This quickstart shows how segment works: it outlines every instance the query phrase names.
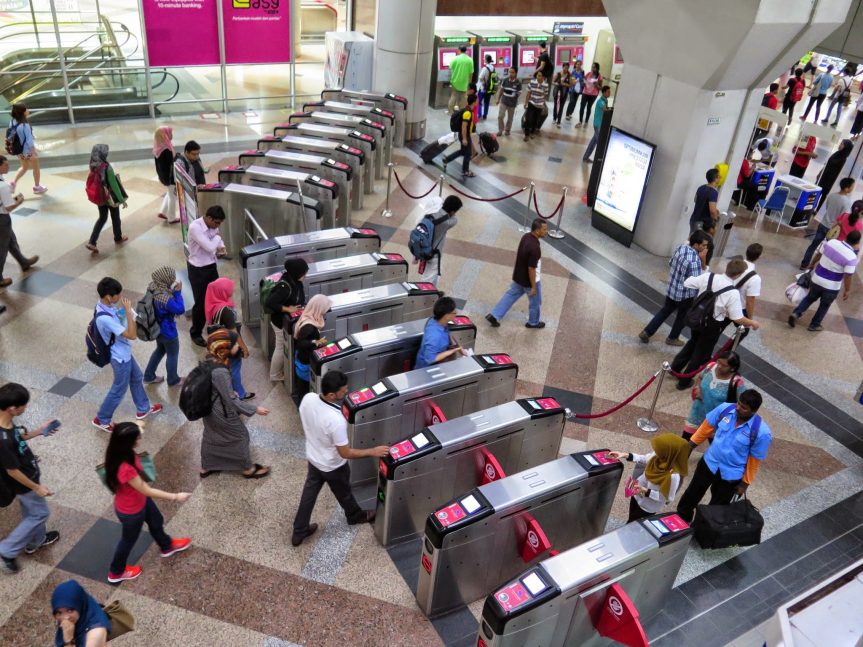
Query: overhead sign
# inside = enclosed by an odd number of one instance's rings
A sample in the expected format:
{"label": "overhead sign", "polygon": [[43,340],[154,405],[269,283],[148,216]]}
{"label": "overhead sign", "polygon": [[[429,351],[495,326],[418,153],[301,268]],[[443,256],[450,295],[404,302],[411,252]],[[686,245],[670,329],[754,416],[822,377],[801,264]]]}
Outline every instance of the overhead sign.
{"label": "overhead sign", "polygon": [[553,34],[568,35],[580,35],[583,33],[584,23],[582,22],[554,22]]}

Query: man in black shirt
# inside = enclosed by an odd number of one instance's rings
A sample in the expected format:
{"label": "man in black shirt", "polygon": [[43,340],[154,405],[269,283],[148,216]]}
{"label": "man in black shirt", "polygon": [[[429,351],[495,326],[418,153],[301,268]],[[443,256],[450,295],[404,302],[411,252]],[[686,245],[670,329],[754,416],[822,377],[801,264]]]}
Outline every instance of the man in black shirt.
{"label": "man in black shirt", "polygon": [[720,174],[717,169],[711,168],[706,173],[706,183],[698,188],[695,195],[693,212],[690,218],[690,234],[698,229],[706,230],[718,220],[720,214],[717,205],[719,193],[718,188],[720,181]]}
{"label": "man in black shirt", "polygon": [[544,42],[540,44],[540,53],[536,63],[536,71],[542,71],[544,78],[550,81],[552,80],[553,64],[548,53],[547,43]]}

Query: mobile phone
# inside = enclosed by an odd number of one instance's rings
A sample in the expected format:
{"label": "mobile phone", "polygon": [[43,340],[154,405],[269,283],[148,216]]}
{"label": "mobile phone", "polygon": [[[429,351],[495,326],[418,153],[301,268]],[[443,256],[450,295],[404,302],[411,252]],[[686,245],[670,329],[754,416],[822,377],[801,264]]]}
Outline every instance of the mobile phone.
{"label": "mobile phone", "polygon": [[44,436],[48,436],[51,432],[57,430],[61,425],[61,421],[54,419],[44,428],[43,433]]}

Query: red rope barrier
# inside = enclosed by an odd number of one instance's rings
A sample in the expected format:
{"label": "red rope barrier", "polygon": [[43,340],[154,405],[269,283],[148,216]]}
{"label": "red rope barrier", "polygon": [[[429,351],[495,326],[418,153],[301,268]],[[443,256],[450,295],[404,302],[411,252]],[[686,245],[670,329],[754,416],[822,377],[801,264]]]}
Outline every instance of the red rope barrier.
{"label": "red rope barrier", "polygon": [[470,199],[482,202],[495,202],[504,200],[518,195],[527,189],[524,187],[510,194],[494,198],[483,198],[469,194],[460,190],[457,186],[449,185],[450,189],[459,194]]}
{"label": "red rope barrier", "polygon": [[420,195],[414,195],[409,192],[403,185],[396,171],[393,168],[393,174],[400,189],[409,197],[413,199],[418,200],[423,198],[427,196],[439,185],[436,181],[429,190],[424,193]]}
{"label": "red rope barrier", "polygon": [[670,375],[679,379],[689,379],[694,377],[703,370],[711,362],[716,361],[719,355],[729,349],[733,345],[733,338],[727,341],[704,365],[693,371],[688,373],[679,373],[673,370],[669,370]]}
{"label": "red rope barrier", "polygon": [[538,206],[537,196],[534,193],[533,200],[534,208],[538,216],[543,219],[548,220],[552,219],[558,212],[562,208],[564,201],[564,196],[562,195],[560,200],[553,212],[550,215],[546,216],[541,213]]}
{"label": "red rope barrier", "polygon": [[630,403],[647,389],[657,378],[658,374],[654,374],[650,379],[631,396],[622,402],[608,410],[607,411],[595,414],[574,414],[573,417],[581,419],[593,419],[607,416],[619,410]]}

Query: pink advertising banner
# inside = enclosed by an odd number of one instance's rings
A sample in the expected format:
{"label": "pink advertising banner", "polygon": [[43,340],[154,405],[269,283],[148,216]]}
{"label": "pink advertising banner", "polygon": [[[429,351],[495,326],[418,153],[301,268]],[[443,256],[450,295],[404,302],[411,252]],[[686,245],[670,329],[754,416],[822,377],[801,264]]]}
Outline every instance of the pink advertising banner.
{"label": "pink advertising banner", "polygon": [[225,44],[225,59],[227,64],[276,63],[287,63],[291,61],[290,16],[290,0],[221,0],[223,4],[223,13]]}
{"label": "pink advertising banner", "polygon": [[142,0],[149,62],[153,66],[218,65],[220,61],[218,37],[218,24],[216,0]]}

